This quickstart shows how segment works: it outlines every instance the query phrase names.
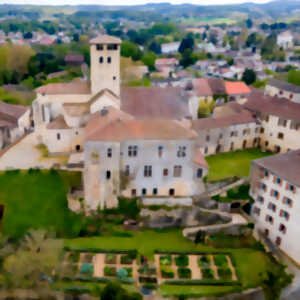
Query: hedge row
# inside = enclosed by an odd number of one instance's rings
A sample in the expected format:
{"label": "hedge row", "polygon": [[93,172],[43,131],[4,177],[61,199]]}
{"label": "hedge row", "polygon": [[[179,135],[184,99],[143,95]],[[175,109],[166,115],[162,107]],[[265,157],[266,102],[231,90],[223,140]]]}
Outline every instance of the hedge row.
{"label": "hedge row", "polygon": [[[88,282],[103,283],[107,283],[111,281],[115,280],[115,278],[97,277],[87,276],[77,276],[73,278],[68,277],[64,277],[63,280],[66,281],[71,281]],[[129,278],[125,278],[123,279],[119,279],[120,281],[121,282],[125,284],[131,284],[134,282],[133,279]]]}
{"label": "hedge row", "polygon": [[157,254],[162,254],[179,255],[215,255],[222,254],[227,255],[231,257],[232,253],[230,252],[225,252],[219,251],[221,252],[215,251],[205,251],[207,252],[199,251],[171,251],[159,250],[155,250],[154,253]]}
{"label": "hedge row", "polygon": [[163,283],[170,285],[203,285],[222,286],[241,286],[241,282],[240,281],[226,280],[207,279],[197,280],[192,280],[188,279],[190,280],[167,280]]}
{"label": "hedge row", "polygon": [[105,253],[118,254],[128,254],[137,255],[137,250],[123,250],[109,249],[91,248],[73,248],[66,246],[64,248],[65,251],[80,252],[85,253],[89,252],[94,253],[102,253],[107,254]]}

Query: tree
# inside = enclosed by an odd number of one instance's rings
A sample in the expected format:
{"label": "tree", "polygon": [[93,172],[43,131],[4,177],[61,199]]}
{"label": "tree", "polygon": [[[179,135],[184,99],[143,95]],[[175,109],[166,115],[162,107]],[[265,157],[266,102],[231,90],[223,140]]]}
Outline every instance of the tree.
{"label": "tree", "polygon": [[142,300],[142,295],[138,293],[132,292],[131,293],[125,290],[119,283],[115,282],[109,282],[102,291],[100,295],[100,299],[103,300]]}
{"label": "tree", "polygon": [[184,52],[180,61],[180,65],[184,67],[185,68],[191,65],[195,64],[195,63],[197,60],[197,56],[192,53],[191,49],[187,48]]}
{"label": "tree", "polygon": [[249,17],[246,21],[246,25],[248,29],[249,27],[249,29],[253,27],[253,23],[251,19]]}
{"label": "tree", "polygon": [[248,85],[249,85],[253,84],[256,80],[256,73],[251,69],[246,69],[243,74],[242,76],[242,80]]}
{"label": "tree", "polygon": [[20,246],[15,252],[9,255],[4,259],[3,266],[6,278],[16,287],[30,286],[32,287],[37,285],[41,282],[41,278],[43,277],[48,279],[52,277],[61,265],[63,242],[52,236],[43,230],[30,230],[21,242]]}
{"label": "tree", "polygon": [[199,101],[198,114],[198,118],[206,118],[210,116],[211,112],[209,105],[205,102],[203,101]]}
{"label": "tree", "polygon": [[161,52],[161,45],[155,41],[154,41],[150,44],[149,49],[149,51],[151,51],[157,54],[161,54],[162,50]]}
{"label": "tree", "polygon": [[194,40],[192,36],[192,35],[189,34],[186,38],[183,39],[179,47],[179,52],[183,55],[184,53],[187,49],[191,51],[192,53],[194,49]]}
{"label": "tree", "polygon": [[155,63],[156,57],[155,53],[152,52],[147,55],[143,56],[142,61],[147,67],[148,65],[149,70],[151,71],[155,70]]}
{"label": "tree", "polygon": [[133,43],[128,41],[124,41],[121,46],[121,55],[125,57],[130,57],[135,61],[137,61],[141,59],[143,54],[138,45],[137,45]]}

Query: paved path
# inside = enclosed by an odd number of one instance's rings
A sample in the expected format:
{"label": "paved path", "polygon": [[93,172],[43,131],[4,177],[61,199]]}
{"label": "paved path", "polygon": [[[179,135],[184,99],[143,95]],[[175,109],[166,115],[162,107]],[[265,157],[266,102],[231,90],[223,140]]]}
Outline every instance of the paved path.
{"label": "paved path", "polygon": [[210,210],[202,208],[201,207],[201,211],[205,212],[218,214],[224,216],[231,218],[231,222],[223,224],[209,225],[205,226],[201,226],[186,228],[183,231],[183,235],[184,237],[188,237],[189,235],[194,234],[201,230],[201,231],[205,231],[210,229],[222,229],[230,227],[233,225],[241,225],[246,224],[249,222],[242,215],[238,214],[234,214],[228,213],[218,210]]}
{"label": "paved path", "polygon": [[40,151],[36,147],[37,143],[36,134],[32,133],[26,136],[13,146],[11,147],[0,156],[0,170],[13,169],[21,169],[38,168],[36,167],[49,169],[56,163],[62,164],[66,157],[55,157],[43,158]]}
{"label": "paved path", "polygon": [[202,279],[202,274],[199,266],[198,265],[198,257],[200,256],[194,255],[189,255],[189,266],[188,266],[190,269],[192,274],[192,278],[190,279]]}

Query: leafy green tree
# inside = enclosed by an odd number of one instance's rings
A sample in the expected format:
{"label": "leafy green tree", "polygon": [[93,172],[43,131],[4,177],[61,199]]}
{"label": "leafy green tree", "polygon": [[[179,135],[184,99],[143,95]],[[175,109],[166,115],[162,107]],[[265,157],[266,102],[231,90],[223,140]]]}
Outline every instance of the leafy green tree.
{"label": "leafy green tree", "polygon": [[155,70],[155,63],[156,57],[155,53],[152,52],[150,53],[149,54],[142,57],[142,61],[147,67],[148,65],[149,70],[151,71]]}
{"label": "leafy green tree", "polygon": [[243,74],[242,76],[242,80],[248,85],[249,85],[253,84],[256,80],[256,73],[251,69],[246,69]]}
{"label": "leafy green tree", "polygon": [[191,65],[195,64],[197,60],[197,56],[192,53],[191,49],[186,49],[184,52],[180,61],[180,65],[184,67],[185,68],[186,68]]}
{"label": "leafy green tree", "polygon": [[195,43],[193,38],[191,34],[188,34],[186,38],[183,39],[179,47],[179,51],[182,55],[184,54],[186,50],[190,50],[191,54],[192,53],[194,49],[194,45]]}
{"label": "leafy green tree", "polygon": [[130,57],[135,61],[137,61],[141,59],[143,54],[138,45],[137,45],[133,43],[128,41],[124,41],[121,46],[121,55],[125,57]]}
{"label": "leafy green tree", "polygon": [[115,282],[109,282],[105,287],[100,294],[100,299],[103,300],[142,300],[142,295],[138,293],[132,292],[131,293],[126,291],[119,283]]}
{"label": "leafy green tree", "polygon": [[157,54],[161,54],[162,53],[161,49],[161,45],[155,41],[153,41],[150,45],[149,47],[149,51],[151,51]]}
{"label": "leafy green tree", "polygon": [[199,119],[202,118],[206,118],[210,116],[211,112],[209,105],[205,102],[203,101],[199,101],[198,113],[198,117]]}
{"label": "leafy green tree", "polygon": [[246,21],[246,25],[248,29],[249,27],[249,29],[253,27],[253,22],[249,17]]}

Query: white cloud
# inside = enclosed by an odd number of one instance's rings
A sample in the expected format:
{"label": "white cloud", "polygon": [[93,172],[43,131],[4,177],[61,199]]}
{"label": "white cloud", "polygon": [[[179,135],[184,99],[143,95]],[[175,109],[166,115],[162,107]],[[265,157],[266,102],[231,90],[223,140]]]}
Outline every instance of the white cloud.
{"label": "white cloud", "polygon": [[0,0],[0,4],[27,4],[50,5],[76,5],[81,4],[83,5],[88,4],[111,5],[129,5],[149,3],[170,2],[174,4],[187,3],[191,3],[201,5],[201,4],[205,5],[210,4],[236,4],[246,2],[265,3],[271,1],[269,0],[228,0],[170,0],[114,0]]}

